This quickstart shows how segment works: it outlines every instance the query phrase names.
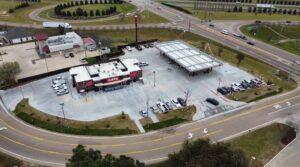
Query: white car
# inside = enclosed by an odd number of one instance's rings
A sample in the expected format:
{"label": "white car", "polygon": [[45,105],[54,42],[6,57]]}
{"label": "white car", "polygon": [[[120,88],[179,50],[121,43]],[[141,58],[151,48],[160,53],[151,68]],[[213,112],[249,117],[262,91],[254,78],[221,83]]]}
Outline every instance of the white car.
{"label": "white car", "polygon": [[148,117],[148,114],[146,110],[141,110],[140,113],[143,117]]}
{"label": "white car", "polygon": [[182,107],[178,101],[177,99],[173,99],[172,102],[177,108],[178,108]]}
{"label": "white car", "polygon": [[132,50],[133,49],[129,46],[127,46],[126,49],[131,52]]}
{"label": "white car", "polygon": [[162,106],[165,104],[160,101],[159,100],[156,104],[159,109],[163,112],[166,112],[166,109]]}
{"label": "white car", "polygon": [[298,61],[294,62],[298,65],[300,65],[300,61]]}
{"label": "white car", "polygon": [[220,32],[226,35],[229,35],[229,31],[227,30],[223,30]]}

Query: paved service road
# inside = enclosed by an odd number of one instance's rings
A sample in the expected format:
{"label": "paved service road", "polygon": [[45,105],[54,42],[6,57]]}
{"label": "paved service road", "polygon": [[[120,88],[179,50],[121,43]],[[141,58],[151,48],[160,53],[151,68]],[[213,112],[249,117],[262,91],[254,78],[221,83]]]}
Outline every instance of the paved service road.
{"label": "paved service road", "polygon": [[[163,159],[170,153],[179,150],[183,141],[187,139],[189,133],[193,133],[193,138],[208,137],[215,142],[245,132],[254,127],[281,119],[299,112],[300,97],[298,88],[296,91],[267,100],[251,104],[245,108],[229,113],[204,120],[190,123],[179,126],[155,132],[145,134],[119,137],[85,137],[66,135],[54,133],[42,130],[26,125],[9,114],[1,107],[0,118],[0,125],[8,128],[0,131],[0,146],[1,150],[18,157],[33,162],[46,165],[57,166],[63,166],[67,158],[71,156],[71,149],[80,143],[96,149],[100,149],[104,153],[111,153],[115,155],[125,154],[132,157],[148,163],[157,161]],[[203,128],[207,128],[208,133],[203,133]],[[288,106],[286,102],[288,102],[292,105]],[[280,108],[273,106],[280,105]]]}

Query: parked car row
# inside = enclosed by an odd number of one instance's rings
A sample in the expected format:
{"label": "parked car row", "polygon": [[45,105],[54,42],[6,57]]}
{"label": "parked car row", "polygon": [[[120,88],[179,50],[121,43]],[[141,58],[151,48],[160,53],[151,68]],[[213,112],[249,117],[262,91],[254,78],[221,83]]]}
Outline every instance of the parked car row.
{"label": "parked car row", "polygon": [[[145,48],[153,48],[154,47],[154,43],[145,43],[147,44],[142,44],[144,45],[139,44],[136,46],[134,47],[139,51],[143,50],[143,46]],[[132,51],[132,47],[130,46],[126,46],[126,48],[130,53]]]}
{"label": "parked car row", "polygon": [[146,108],[145,110],[141,110],[140,113],[143,117],[148,117],[148,112],[152,111],[153,113],[157,113],[159,112],[163,113],[167,113],[173,110],[187,106],[186,105],[185,100],[183,98],[179,97],[170,101],[165,102],[164,100],[160,99],[157,101],[155,106],[151,106],[147,112]]}
{"label": "parked car row", "polygon": [[230,93],[235,92],[244,91],[244,90],[253,88],[261,86],[263,83],[264,85],[264,81],[263,81],[259,79],[255,78],[255,79],[244,80],[240,83],[235,83],[237,82],[232,83],[231,86],[227,87],[221,87],[217,88],[217,91],[223,95],[226,95]]}
{"label": "parked car row", "polygon": [[57,96],[59,96],[64,95],[69,93],[68,87],[66,83],[66,79],[63,77],[57,77],[53,79],[52,78],[52,82],[51,86],[53,89],[53,90]]}

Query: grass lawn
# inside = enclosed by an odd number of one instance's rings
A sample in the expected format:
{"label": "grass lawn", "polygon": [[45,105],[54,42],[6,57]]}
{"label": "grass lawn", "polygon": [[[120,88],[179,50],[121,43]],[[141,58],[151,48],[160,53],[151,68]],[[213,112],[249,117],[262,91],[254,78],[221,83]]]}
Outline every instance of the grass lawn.
{"label": "grass lawn", "polygon": [[21,161],[17,159],[5,154],[0,152],[0,166],[3,167],[10,167],[17,166],[21,166]]}
{"label": "grass lawn", "polygon": [[69,0],[46,0],[48,1],[42,0],[41,3],[30,3],[30,6],[25,8],[19,9],[14,12],[10,14],[2,14],[10,8],[12,8],[20,3],[20,1],[5,0],[1,0],[0,11],[0,20],[3,21],[13,22],[24,23],[38,23],[35,21],[30,19],[28,15],[34,10],[39,8],[47,6],[53,4],[62,2],[66,2]]}
{"label": "grass lawn", "polygon": [[240,149],[244,151],[245,152],[247,157],[250,158],[253,156],[257,158],[256,159],[253,163],[253,167],[262,167],[270,160],[281,150],[285,147],[281,144],[281,140],[286,134],[289,129],[290,131],[290,127],[286,125],[277,123],[257,130],[246,134],[242,136],[229,141],[228,141],[232,146],[234,148]]}
{"label": "grass lawn", "polygon": [[[122,18],[118,16],[115,16],[115,18],[106,18],[89,22],[82,22],[70,23],[73,25],[108,25],[127,24],[134,24],[134,20],[133,17],[128,17]],[[144,24],[157,23],[164,23],[168,22],[168,20],[153,13],[147,10],[145,10],[141,12],[140,17],[140,23]],[[55,19],[51,17],[51,13],[53,10],[54,9],[50,9],[40,13],[40,17],[43,18],[51,20]]]}
{"label": "grass lawn", "polygon": [[[208,12],[206,18],[206,19],[215,20],[287,20],[298,21],[300,20],[300,16],[298,15],[292,15],[274,14],[270,15],[268,14],[259,14],[255,15],[254,13],[249,13],[246,11],[245,11],[241,13],[235,13],[223,12],[219,11],[221,12]],[[205,12],[202,10],[195,10],[192,8],[188,7],[184,8],[186,9],[193,13],[193,15],[201,19],[205,19]]]}
{"label": "grass lawn", "polygon": [[130,12],[134,12],[132,11],[136,10],[136,6],[133,5],[129,3],[124,3],[122,4],[93,4],[77,6],[72,7],[64,9],[63,11],[70,11],[72,13],[73,11],[77,11],[75,10],[80,7],[81,8],[84,10],[85,10],[89,13],[90,10],[93,10],[94,12],[98,9],[101,10],[105,9],[104,10],[111,8],[110,7],[116,6],[117,7],[117,11],[120,12],[126,13]]}
{"label": "grass lawn", "polygon": [[170,112],[166,113],[160,113],[156,114],[160,122],[156,123],[152,123],[151,119],[147,118],[144,118],[140,120],[141,123],[146,131],[156,130],[168,127],[182,123],[182,122],[191,121],[193,116],[196,112],[196,108],[193,104],[192,106],[188,106],[184,108],[176,109]]}
{"label": "grass lawn", "polygon": [[129,117],[127,114],[122,115],[122,114],[107,118],[94,121],[88,122],[69,120],[68,119],[64,120],[61,118],[44,113],[30,106],[27,99],[23,99],[17,106],[14,112],[15,115],[24,121],[28,123],[36,126],[42,128],[58,132],[73,134],[86,135],[97,135],[101,136],[103,135],[107,136],[128,134],[137,133],[138,130],[135,124]]}
{"label": "grass lawn", "polygon": [[[246,26],[241,27],[241,31],[245,34],[249,36],[267,43],[277,47],[295,54],[300,56],[300,27],[298,26],[273,26],[269,27],[265,26],[259,26],[258,25],[256,34],[254,36],[254,33],[248,31],[247,28],[250,25],[246,25]],[[299,40],[297,42],[296,38],[297,39]],[[284,41],[284,40],[288,40],[289,41]],[[282,42],[278,41],[282,40]],[[269,29],[271,28],[272,30]]]}

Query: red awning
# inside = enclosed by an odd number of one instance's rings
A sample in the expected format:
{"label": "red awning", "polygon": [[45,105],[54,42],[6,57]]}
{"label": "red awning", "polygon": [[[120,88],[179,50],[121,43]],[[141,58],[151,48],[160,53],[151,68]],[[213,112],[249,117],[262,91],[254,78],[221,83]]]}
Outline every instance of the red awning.
{"label": "red awning", "polygon": [[44,33],[40,33],[35,35],[35,39],[38,41],[43,41],[48,39],[48,34]]}

